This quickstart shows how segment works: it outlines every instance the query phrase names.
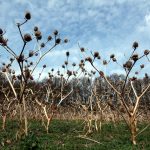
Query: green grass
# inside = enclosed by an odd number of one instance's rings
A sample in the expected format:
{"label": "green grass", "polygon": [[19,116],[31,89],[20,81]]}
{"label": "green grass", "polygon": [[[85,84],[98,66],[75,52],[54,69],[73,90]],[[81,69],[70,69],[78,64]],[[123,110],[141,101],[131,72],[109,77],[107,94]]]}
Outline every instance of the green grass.
{"label": "green grass", "polygon": [[[0,131],[0,150],[39,150],[93,150],[129,150],[133,149],[131,142],[129,141],[130,137],[129,131],[128,130],[125,124],[119,124],[115,127],[112,123],[104,124],[103,124],[101,133],[93,133],[87,137],[95,140],[100,142],[102,144],[98,144],[88,140],[77,137],[80,135],[84,135],[82,121],[71,121],[57,120],[53,120],[50,126],[49,130],[49,134],[46,133],[43,126],[41,126],[41,122],[39,121],[30,121],[29,124],[29,133],[28,137],[23,137],[19,140],[16,141],[15,135],[18,128],[19,127],[17,122],[15,121],[10,121],[10,119],[7,123],[6,131]],[[138,144],[137,146],[134,146],[134,149],[140,150],[150,150],[150,128],[149,128],[145,131],[137,138]],[[143,124],[138,127],[142,128],[146,125],[144,124]],[[0,124],[1,126],[1,121]]]}

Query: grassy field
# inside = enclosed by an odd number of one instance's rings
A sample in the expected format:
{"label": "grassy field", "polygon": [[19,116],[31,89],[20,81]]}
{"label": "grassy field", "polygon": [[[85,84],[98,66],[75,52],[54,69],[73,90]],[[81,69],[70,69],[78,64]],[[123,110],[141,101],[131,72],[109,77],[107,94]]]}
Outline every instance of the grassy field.
{"label": "grassy field", "polygon": [[[47,134],[42,126],[40,121],[30,121],[29,126],[29,133],[28,137],[23,137],[19,140],[16,141],[15,135],[18,127],[18,123],[16,121],[12,121],[8,120],[7,125],[6,131],[0,131],[0,150],[39,150],[93,150],[132,150],[130,149],[150,150],[150,128],[149,128],[145,131],[137,138],[138,142],[138,144],[136,147],[132,147],[131,142],[130,144],[129,138],[130,136],[127,128],[125,124],[118,124],[115,128],[114,124],[110,123],[106,124],[103,124],[101,133],[93,133],[87,137],[100,142],[100,144],[94,142],[86,139],[82,139],[79,135],[84,135],[82,121],[71,121],[57,120],[53,120],[51,125],[50,126],[49,130],[49,134]],[[143,128],[145,124],[141,124],[139,128]],[[1,121],[0,124],[1,126]]]}

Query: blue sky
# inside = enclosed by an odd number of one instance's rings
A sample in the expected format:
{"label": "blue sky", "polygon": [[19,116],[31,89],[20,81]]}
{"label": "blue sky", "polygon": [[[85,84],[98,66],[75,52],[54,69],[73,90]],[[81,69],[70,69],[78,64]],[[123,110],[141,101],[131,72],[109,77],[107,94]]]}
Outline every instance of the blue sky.
{"label": "blue sky", "polygon": [[[143,50],[150,48],[150,0],[4,0],[0,0],[0,27],[6,30],[6,36],[10,39],[9,43],[16,51],[20,50],[22,43],[21,44],[17,28],[15,24],[23,19],[25,11],[30,11],[32,15],[32,19],[23,27],[23,32],[26,33],[26,32],[30,33],[35,25],[39,26],[45,38],[50,34],[56,29],[60,32],[61,37],[69,39],[69,43],[58,47],[51,53],[46,56],[44,60],[39,66],[37,70],[39,71],[41,69],[40,65],[47,64],[48,67],[47,70],[51,68],[57,68],[62,65],[65,59],[65,52],[70,50],[71,60],[73,62],[78,62],[82,57],[82,56],[79,50],[78,43],[79,42],[81,46],[89,50],[95,51],[99,51],[101,56],[108,60],[110,54],[115,53],[117,58],[119,62],[124,62],[126,57],[131,53],[132,47],[132,43],[135,41],[139,42],[138,54],[141,54]],[[123,73],[121,67],[114,65],[109,65],[105,71],[109,74],[116,72],[119,73]],[[145,68],[142,73],[146,72],[150,73],[150,66],[148,61]],[[26,48],[26,52],[31,49],[31,45]],[[103,70],[97,61],[96,66]],[[0,53],[3,56],[2,48],[0,48]],[[88,69],[92,68],[89,64]],[[5,56],[3,58],[5,61]]]}

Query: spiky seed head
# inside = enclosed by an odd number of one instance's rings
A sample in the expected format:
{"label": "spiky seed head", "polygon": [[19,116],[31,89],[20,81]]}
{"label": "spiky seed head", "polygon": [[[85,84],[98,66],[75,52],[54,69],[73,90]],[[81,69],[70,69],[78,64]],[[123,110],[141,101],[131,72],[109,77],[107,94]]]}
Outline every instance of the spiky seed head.
{"label": "spiky seed head", "polygon": [[145,50],[144,53],[144,55],[148,55],[150,52],[150,50]]}
{"label": "spiky seed head", "polygon": [[110,57],[112,59],[116,56],[113,54],[111,54]]}
{"label": "spiky seed head", "polygon": [[60,38],[57,38],[55,42],[56,44],[60,44],[61,40]]}
{"label": "spiky seed head", "polygon": [[52,33],[56,36],[58,35],[58,30],[56,30]]}
{"label": "spiky seed head", "polygon": [[45,47],[45,43],[41,43],[41,48],[44,48]]}
{"label": "spiky seed head", "polygon": [[90,62],[91,64],[92,62],[92,58],[91,57],[87,57],[85,60]]}
{"label": "spiky seed head", "polygon": [[0,27],[0,35],[4,34],[3,33],[3,31]]}
{"label": "spiky seed head", "polygon": [[24,35],[24,39],[26,42],[30,42],[32,39],[31,35],[27,33],[27,34]]}
{"label": "spiky seed head", "polygon": [[68,61],[66,61],[63,63],[67,66],[68,65]]}
{"label": "spiky seed head", "polygon": [[40,37],[41,36],[41,32],[38,30],[34,32],[34,34],[36,37]]}
{"label": "spiky seed head", "polygon": [[66,55],[68,58],[70,54],[67,50]]}
{"label": "spiky seed head", "polygon": [[144,68],[144,64],[140,65],[140,66],[142,70]]}
{"label": "spiky seed head", "polygon": [[46,65],[43,65],[43,68],[46,68]]}
{"label": "spiky seed head", "polygon": [[94,52],[94,56],[96,59],[99,55],[99,52]]}
{"label": "spiky seed head", "polygon": [[127,61],[125,65],[126,68],[130,69],[132,66],[132,61]]}
{"label": "spiky seed head", "polygon": [[84,52],[85,50],[86,49],[82,47],[80,48],[81,52]]}
{"label": "spiky seed head", "polygon": [[29,57],[32,57],[34,55],[34,51],[29,51]]}
{"label": "spiky seed head", "polygon": [[138,54],[133,54],[132,59],[132,60],[137,61],[138,59]]}
{"label": "spiky seed head", "polygon": [[103,65],[107,65],[107,61],[105,60],[103,60]]}
{"label": "spiky seed head", "polygon": [[138,42],[135,41],[132,46],[134,49],[138,48],[139,45]]}
{"label": "spiky seed head", "polygon": [[28,10],[25,14],[25,19],[30,20],[31,18],[31,14]]}
{"label": "spiky seed head", "polygon": [[64,39],[64,43],[68,43],[68,39]]}
{"label": "spiky seed head", "polygon": [[116,58],[112,58],[113,62],[116,62],[117,61]]}
{"label": "spiky seed head", "polygon": [[34,28],[34,31],[38,31],[38,27],[36,25]]}
{"label": "spiky seed head", "polygon": [[49,41],[53,40],[52,39],[52,36],[50,34],[47,39]]}

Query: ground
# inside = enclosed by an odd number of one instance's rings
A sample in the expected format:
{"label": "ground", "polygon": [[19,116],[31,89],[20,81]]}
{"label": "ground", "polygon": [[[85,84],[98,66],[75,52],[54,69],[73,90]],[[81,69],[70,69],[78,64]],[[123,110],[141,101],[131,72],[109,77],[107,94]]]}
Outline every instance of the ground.
{"label": "ground", "polygon": [[[150,150],[150,127],[139,136],[138,135],[137,142],[138,140],[138,145],[133,148],[131,143],[129,139],[130,139],[130,135],[127,127],[125,124],[121,123],[115,125],[112,123],[104,123],[102,127],[102,131],[97,133],[95,132],[87,136],[89,138],[97,141],[100,142],[99,144],[95,142],[85,139],[79,137],[79,135],[84,135],[85,131],[83,131],[83,127],[84,127],[83,121],[79,120],[74,121],[62,120],[52,120],[52,122],[49,128],[49,133],[47,134],[42,125],[41,127],[41,122],[39,121],[30,121],[29,124],[29,134],[27,137],[23,137],[19,140],[16,141],[16,133],[18,126],[19,126],[17,121],[8,120],[7,123],[6,130],[4,131],[0,130],[0,150],[39,150],[93,150],[129,150],[133,149]],[[142,124],[138,127],[142,129],[145,125],[145,123]],[[0,124],[1,126],[1,121]]]}

